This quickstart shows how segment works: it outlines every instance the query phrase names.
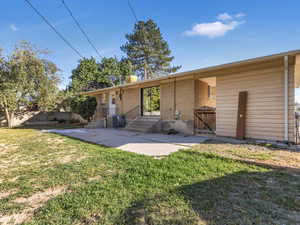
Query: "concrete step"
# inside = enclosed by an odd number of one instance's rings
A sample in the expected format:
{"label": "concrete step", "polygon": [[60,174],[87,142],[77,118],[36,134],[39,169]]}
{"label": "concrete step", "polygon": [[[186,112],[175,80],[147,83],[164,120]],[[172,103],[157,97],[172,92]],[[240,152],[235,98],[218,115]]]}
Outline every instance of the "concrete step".
{"label": "concrete step", "polygon": [[152,128],[152,126],[129,126],[125,127],[125,129],[138,130],[145,130],[146,131]]}
{"label": "concrete step", "polygon": [[207,129],[195,129],[195,132],[199,134],[213,134],[215,133]]}
{"label": "concrete step", "polygon": [[139,125],[145,125],[146,126],[155,124],[159,121],[134,121],[129,123],[128,124],[128,125],[132,124]]}
{"label": "concrete step", "polygon": [[97,121],[93,121],[89,122],[85,127],[84,125],[84,128],[93,129],[97,128]]}
{"label": "concrete step", "polygon": [[156,122],[160,120],[160,118],[139,118],[135,120],[140,121],[149,122],[147,121],[152,122]]}
{"label": "concrete step", "polygon": [[124,130],[129,131],[139,132],[146,133],[151,131],[147,129],[133,128],[129,128],[131,127],[127,128],[124,128]]}
{"label": "concrete step", "polygon": [[145,116],[143,117],[139,117],[136,119],[128,122],[127,126],[124,129],[126,130],[142,132],[151,132],[152,128],[160,121],[160,117],[156,116]]}

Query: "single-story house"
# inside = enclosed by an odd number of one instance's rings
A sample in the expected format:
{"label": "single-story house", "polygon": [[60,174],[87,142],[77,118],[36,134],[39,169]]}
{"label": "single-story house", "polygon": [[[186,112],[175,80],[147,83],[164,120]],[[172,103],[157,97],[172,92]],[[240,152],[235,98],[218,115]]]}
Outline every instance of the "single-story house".
{"label": "single-story house", "polygon": [[[176,131],[189,134],[202,133],[212,133],[219,136],[260,139],[294,142],[296,137],[295,122],[295,89],[300,86],[300,50],[296,50],[273,55],[256,58],[174,74],[153,79],[135,82],[83,93],[97,98],[97,107],[91,127],[116,127],[117,115],[121,115],[126,120],[127,128],[133,130],[155,131],[162,132]],[[151,91],[152,87],[156,90],[154,107],[149,107],[153,98]]]}

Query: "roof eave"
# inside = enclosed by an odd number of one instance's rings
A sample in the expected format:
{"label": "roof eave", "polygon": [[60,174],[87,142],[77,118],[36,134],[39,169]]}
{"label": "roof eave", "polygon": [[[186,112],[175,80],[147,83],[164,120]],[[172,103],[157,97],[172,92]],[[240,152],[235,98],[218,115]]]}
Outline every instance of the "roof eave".
{"label": "roof eave", "polygon": [[193,70],[182,72],[177,73],[162,77],[151,79],[144,81],[140,81],[132,83],[117,86],[106,88],[101,89],[93,91],[90,91],[79,93],[85,95],[94,96],[101,93],[116,89],[124,88],[137,85],[158,81],[170,79],[187,76],[193,74],[202,72],[206,72],[216,70],[223,69],[240,66],[249,64],[254,63],[266,61],[286,56],[294,56],[300,54],[300,50],[292,50],[294,51],[289,51],[277,54],[253,58],[234,62],[219,65]]}

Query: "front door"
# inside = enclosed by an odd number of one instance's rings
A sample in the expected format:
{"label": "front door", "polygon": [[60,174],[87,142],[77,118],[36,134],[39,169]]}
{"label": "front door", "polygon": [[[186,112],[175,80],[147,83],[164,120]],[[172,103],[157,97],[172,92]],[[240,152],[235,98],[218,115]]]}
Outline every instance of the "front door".
{"label": "front door", "polygon": [[155,86],[155,87],[142,88],[141,94],[142,96],[142,106],[141,113],[142,111],[142,116],[160,116],[160,88],[159,86]]}

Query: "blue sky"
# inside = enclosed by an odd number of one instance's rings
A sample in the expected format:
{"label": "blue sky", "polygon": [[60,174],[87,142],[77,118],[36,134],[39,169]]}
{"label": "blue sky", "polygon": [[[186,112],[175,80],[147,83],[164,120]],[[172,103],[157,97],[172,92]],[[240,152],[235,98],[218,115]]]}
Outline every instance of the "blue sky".
{"label": "blue sky", "polygon": [[[139,19],[143,20],[151,18],[157,22],[175,57],[174,65],[182,65],[182,71],[224,63],[296,49],[300,49],[300,0],[263,0],[242,1],[238,0],[211,0],[207,1],[191,0],[184,1],[164,0],[131,0]],[[24,0],[13,0],[1,2],[0,27],[0,45],[6,53],[10,52],[16,42],[23,40],[27,40],[35,44],[39,47],[49,49],[53,53],[48,57],[57,64],[62,71],[62,88],[66,85],[72,69],[76,67],[79,58],[29,7]],[[127,5],[127,0],[112,0],[108,1],[100,0],[65,0],[88,34],[102,55],[108,57],[115,55],[119,57],[124,54],[120,51],[120,46],[125,43],[125,34],[131,32],[135,21]],[[85,57],[97,56],[78,29],[63,6],[60,0],[30,0]]]}

